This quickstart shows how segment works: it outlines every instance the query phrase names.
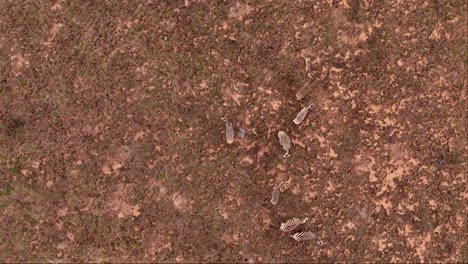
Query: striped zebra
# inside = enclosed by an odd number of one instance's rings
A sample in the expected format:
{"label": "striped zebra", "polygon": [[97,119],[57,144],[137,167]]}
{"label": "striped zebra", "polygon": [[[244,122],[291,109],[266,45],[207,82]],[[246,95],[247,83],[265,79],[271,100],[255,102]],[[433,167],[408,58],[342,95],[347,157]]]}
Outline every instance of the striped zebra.
{"label": "striped zebra", "polygon": [[310,108],[314,106],[314,105],[312,102],[311,104],[305,107],[298,113],[296,117],[293,121],[296,125],[299,125],[304,120],[310,109]]}
{"label": "striped zebra", "polygon": [[272,193],[271,203],[274,205],[276,205],[278,203],[280,194],[280,191],[279,191],[282,186],[284,182],[282,180],[279,184],[274,186],[274,189]]}
{"label": "striped zebra", "polygon": [[290,156],[290,152],[291,144],[289,136],[283,131],[279,131],[278,134],[278,136],[279,142],[282,147],[286,152],[283,156],[283,157],[287,157]]}
{"label": "striped zebra", "polygon": [[222,117],[221,120],[223,120],[225,122],[226,128],[226,141],[228,144],[232,144],[234,141],[234,131],[232,123],[226,117]]}
{"label": "striped zebra", "polygon": [[323,243],[316,237],[315,233],[308,231],[304,231],[306,232],[298,232],[290,236],[297,241],[303,241],[312,240],[316,240],[318,244],[318,245],[322,245]]}
{"label": "striped zebra", "polygon": [[305,217],[303,220],[295,218],[288,220],[280,225],[280,230],[284,232],[288,232],[292,231],[301,225],[307,223],[308,219],[308,217]]}

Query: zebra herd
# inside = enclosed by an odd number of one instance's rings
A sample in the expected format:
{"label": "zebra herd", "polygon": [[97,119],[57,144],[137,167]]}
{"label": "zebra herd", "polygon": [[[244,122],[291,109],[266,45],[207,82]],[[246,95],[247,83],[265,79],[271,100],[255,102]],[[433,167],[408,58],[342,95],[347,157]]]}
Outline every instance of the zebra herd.
{"label": "zebra herd", "polygon": [[[280,230],[284,232],[291,232],[297,229],[299,226],[308,222],[308,217],[303,218],[305,219],[292,218],[281,224]],[[286,157],[290,156],[291,141],[288,135],[283,131],[279,131],[277,135],[279,142],[285,153],[282,157]],[[313,232],[307,231],[302,232],[297,232],[290,236],[297,241],[314,240],[320,245],[322,245],[322,243]],[[220,118],[225,122],[226,130],[226,142],[231,145],[234,141],[235,135],[233,124],[225,117]],[[310,103],[300,110],[293,121],[297,125],[301,124],[306,117],[309,111],[313,107],[313,103]],[[273,191],[271,195],[271,202],[274,206],[278,203],[280,194],[280,189],[283,185],[284,181],[282,181],[273,187]],[[299,100],[303,99],[311,90],[311,79],[305,85],[300,88],[296,94],[296,99]],[[310,60],[306,58],[306,71],[309,77],[312,77],[310,70]],[[243,138],[246,132],[243,129],[239,128],[237,134],[238,137]]]}

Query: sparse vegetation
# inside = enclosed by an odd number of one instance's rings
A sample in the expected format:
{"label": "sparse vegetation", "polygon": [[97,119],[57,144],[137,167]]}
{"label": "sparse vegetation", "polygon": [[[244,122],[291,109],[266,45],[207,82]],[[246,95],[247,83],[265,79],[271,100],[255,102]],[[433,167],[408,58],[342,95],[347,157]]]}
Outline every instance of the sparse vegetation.
{"label": "sparse vegetation", "polygon": [[[249,1],[64,1],[0,1],[0,176],[0,262],[250,262],[467,262],[465,235],[464,192],[466,188],[466,54],[466,1]],[[280,223],[297,216],[310,218],[304,228],[319,236],[324,245],[295,241],[278,230]],[[227,145],[221,116],[228,116],[235,128],[244,128],[246,137]],[[303,58],[310,58],[312,72],[311,91],[302,101],[295,100],[296,91],[308,81]],[[276,136],[279,130],[285,130],[291,139],[291,157],[284,158]],[[278,204],[273,208],[270,202],[272,187],[284,180]],[[315,105],[299,125],[292,123],[298,112],[311,102]]]}

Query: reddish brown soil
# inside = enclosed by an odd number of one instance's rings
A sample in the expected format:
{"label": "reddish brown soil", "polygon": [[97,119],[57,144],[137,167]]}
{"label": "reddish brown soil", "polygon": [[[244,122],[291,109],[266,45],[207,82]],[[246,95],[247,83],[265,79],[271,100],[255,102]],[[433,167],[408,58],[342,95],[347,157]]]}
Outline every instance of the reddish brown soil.
{"label": "reddish brown soil", "polygon": [[[468,262],[466,203],[466,127],[467,1],[384,1],[372,0],[321,1],[115,0],[97,1],[51,0],[23,1],[4,0],[0,2],[0,262],[412,262]],[[308,216],[310,220],[302,229],[314,231],[324,244],[320,246],[313,241],[297,242],[279,230],[279,224],[290,218]],[[247,137],[226,145],[222,116],[230,117],[235,127],[246,129]],[[311,93],[302,101],[295,100],[295,93],[307,80],[304,58],[311,58],[313,78]],[[278,130],[286,130],[292,141],[291,157],[285,158],[276,138]],[[310,101],[316,105],[299,127],[292,122],[298,111]],[[277,206],[269,202],[274,185],[285,180]]]}

